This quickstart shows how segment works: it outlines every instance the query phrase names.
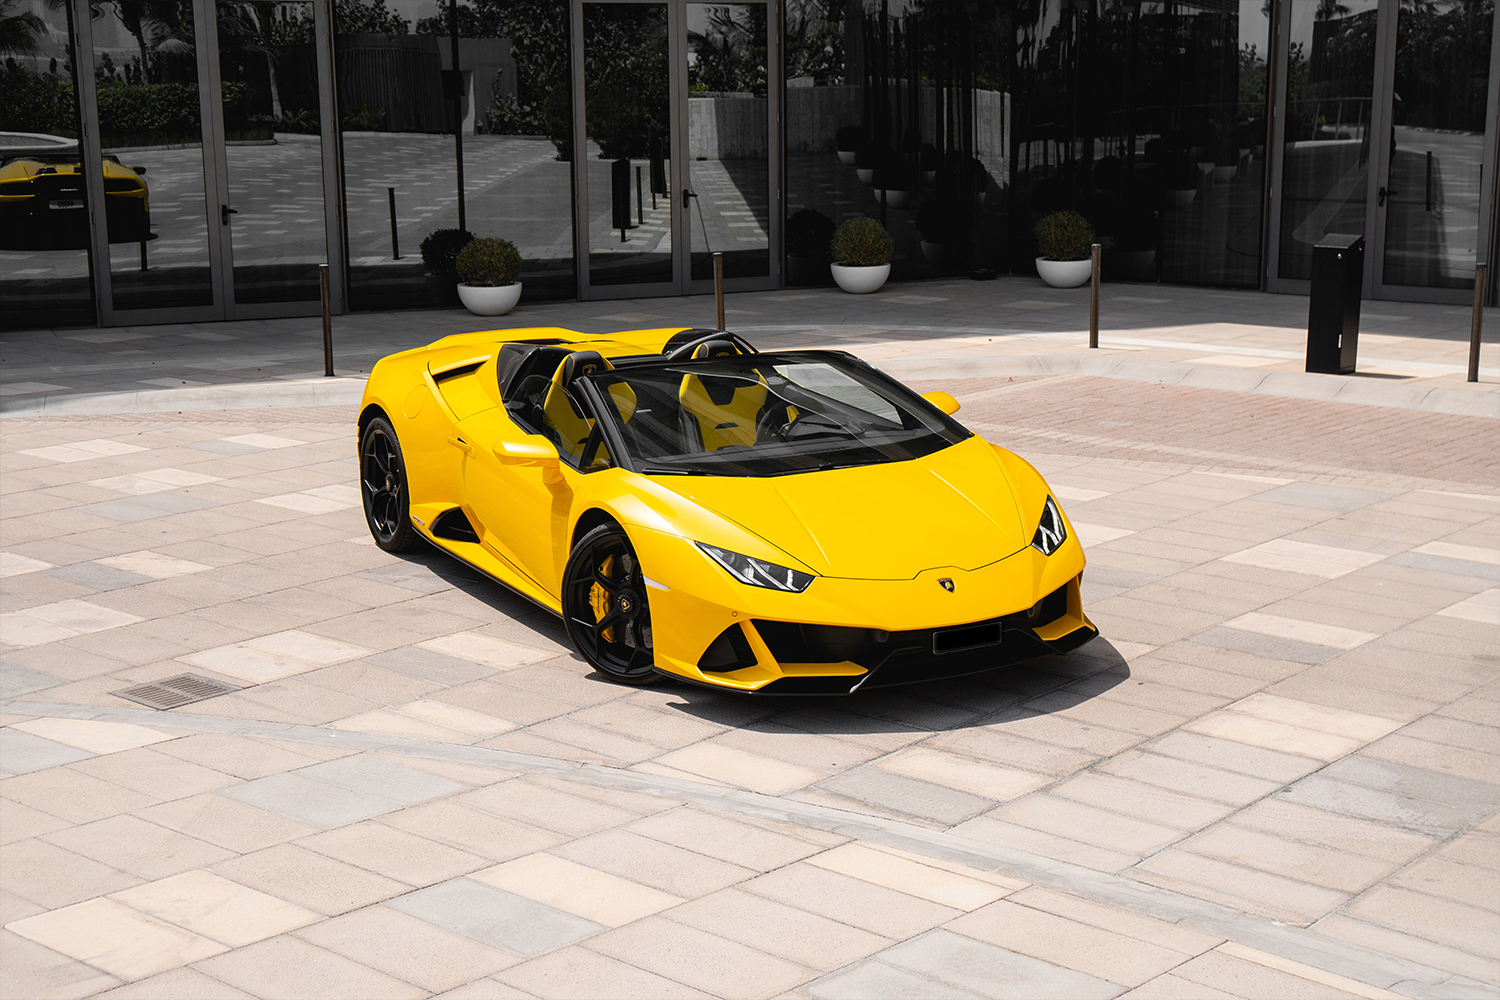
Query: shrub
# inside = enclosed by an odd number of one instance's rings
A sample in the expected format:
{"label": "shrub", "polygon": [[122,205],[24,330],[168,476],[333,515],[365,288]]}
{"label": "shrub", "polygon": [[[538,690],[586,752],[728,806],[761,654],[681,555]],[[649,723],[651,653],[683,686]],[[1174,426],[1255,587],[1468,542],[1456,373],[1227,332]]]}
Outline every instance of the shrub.
{"label": "shrub", "polygon": [[1090,259],[1092,243],[1097,242],[1093,228],[1085,218],[1076,212],[1064,210],[1047,215],[1036,224],[1035,233],[1040,254],[1046,259],[1056,261],[1072,261]]}
{"label": "shrub", "polygon": [[479,238],[471,241],[458,252],[456,259],[457,274],[461,282],[471,285],[491,287],[514,285],[521,270],[521,256],[515,245],[507,240],[495,238]]}
{"label": "shrub", "polygon": [[804,209],[789,217],[786,228],[786,246],[788,255],[826,258],[829,252],[829,245],[834,233],[834,224],[826,214],[810,209]]}
{"label": "shrub", "polygon": [[466,230],[452,229],[438,229],[429,234],[420,245],[420,253],[429,273],[442,276],[456,276],[456,258],[459,252],[474,239],[474,235]]}
{"label": "shrub", "polygon": [[880,223],[868,217],[856,217],[847,220],[839,226],[833,236],[830,247],[834,261],[845,266],[877,266],[890,262],[894,240]]}

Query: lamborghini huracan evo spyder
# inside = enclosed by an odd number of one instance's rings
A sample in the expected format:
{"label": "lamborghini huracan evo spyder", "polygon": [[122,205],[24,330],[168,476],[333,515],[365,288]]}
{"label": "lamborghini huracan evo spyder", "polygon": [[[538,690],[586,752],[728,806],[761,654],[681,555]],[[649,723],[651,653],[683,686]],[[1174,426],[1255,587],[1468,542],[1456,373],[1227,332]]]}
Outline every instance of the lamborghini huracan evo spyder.
{"label": "lamborghini huracan evo spyder", "polygon": [[1098,634],[1080,603],[1083,549],[1042,477],[1023,459],[974,435],[950,417],[959,404],[946,393],[917,394],[845,352],[810,350],[760,353],[733,333],[663,330],[597,335],[547,328],[458,335],[380,360],[370,375],[357,424],[364,507],[375,541],[388,552],[408,549],[424,539],[561,617],[584,660],[612,680],[640,685],[664,675],[718,688],[767,694],[832,694],[967,674],[1075,648]]}

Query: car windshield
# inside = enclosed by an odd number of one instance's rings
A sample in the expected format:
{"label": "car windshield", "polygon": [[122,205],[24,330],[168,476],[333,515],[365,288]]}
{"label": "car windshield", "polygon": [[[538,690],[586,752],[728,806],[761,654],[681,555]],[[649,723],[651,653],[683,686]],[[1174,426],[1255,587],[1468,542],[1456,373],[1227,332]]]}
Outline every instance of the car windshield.
{"label": "car windshield", "polygon": [[587,380],[601,393],[606,417],[615,425],[629,453],[630,465],[641,473],[761,477],[907,460],[930,454],[970,436],[969,432],[910,390],[850,356],[829,352],[757,353],[674,364],[633,365],[590,375]]}

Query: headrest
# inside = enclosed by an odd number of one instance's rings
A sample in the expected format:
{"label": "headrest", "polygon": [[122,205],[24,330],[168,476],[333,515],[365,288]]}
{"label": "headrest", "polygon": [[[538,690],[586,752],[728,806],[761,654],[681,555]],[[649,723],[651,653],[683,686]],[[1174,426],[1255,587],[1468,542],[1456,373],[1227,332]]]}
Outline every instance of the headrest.
{"label": "headrest", "polygon": [[566,389],[579,376],[591,375],[612,368],[608,361],[595,351],[576,351],[567,355],[560,367],[555,381]]}
{"label": "headrest", "polygon": [[695,346],[691,355],[692,360],[736,356],[743,353],[734,343],[728,340],[712,340]]}

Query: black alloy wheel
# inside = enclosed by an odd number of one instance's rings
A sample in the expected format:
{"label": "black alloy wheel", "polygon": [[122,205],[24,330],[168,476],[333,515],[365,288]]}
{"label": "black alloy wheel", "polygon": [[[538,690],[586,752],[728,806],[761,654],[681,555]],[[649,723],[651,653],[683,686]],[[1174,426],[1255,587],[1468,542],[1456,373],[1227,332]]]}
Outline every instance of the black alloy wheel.
{"label": "black alloy wheel", "polygon": [[562,590],[564,618],[568,634],[586,661],[607,678],[622,683],[645,686],[659,679],[653,668],[652,634],[644,574],[628,538],[621,526],[611,523],[592,529],[575,544],[564,570]]}
{"label": "black alloy wheel", "polygon": [[387,552],[398,552],[410,550],[419,544],[420,537],[410,523],[408,489],[401,449],[395,433],[387,419],[380,417],[370,420],[361,439],[360,464],[363,503],[368,526],[377,545]]}

